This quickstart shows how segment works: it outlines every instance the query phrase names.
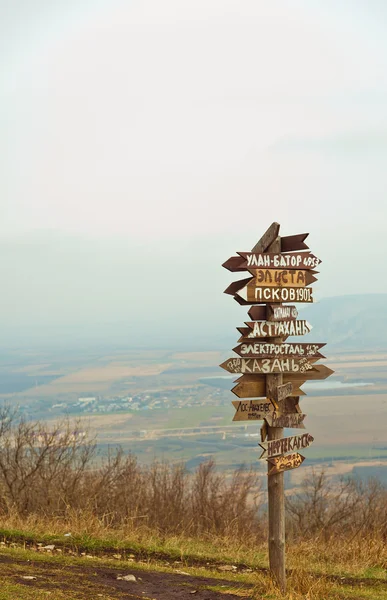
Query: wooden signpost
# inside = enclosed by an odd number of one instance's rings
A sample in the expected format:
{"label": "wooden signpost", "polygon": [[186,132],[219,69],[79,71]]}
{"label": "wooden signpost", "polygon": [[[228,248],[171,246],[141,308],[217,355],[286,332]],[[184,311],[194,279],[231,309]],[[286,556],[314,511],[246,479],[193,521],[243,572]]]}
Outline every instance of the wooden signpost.
{"label": "wooden signpost", "polygon": [[310,285],[316,281],[316,269],[322,261],[311,253],[305,241],[309,234],[299,234],[283,237],[279,236],[280,225],[274,222],[255,245],[250,252],[239,252],[222,265],[231,272],[247,271],[250,276],[230,284],[226,290],[240,305],[253,305],[248,312],[251,321],[246,322],[244,327],[237,327],[241,337],[233,351],[239,355],[225,360],[220,366],[228,372],[243,374],[236,381],[232,391],[240,400],[233,400],[235,411],[233,421],[262,421],[260,446],[263,450],[260,458],[267,459],[269,528],[269,559],[271,572],[282,591],[286,591],[285,548],[285,516],[283,472],[300,466],[305,458],[294,450],[307,448],[314,440],[308,432],[284,437],[284,428],[305,429],[304,420],[306,416],[299,407],[300,396],[305,395],[300,388],[308,380],[324,379],[334,372],[323,364],[315,364],[324,356],[319,352],[325,343],[311,343],[285,342],[288,336],[301,336],[309,333],[313,327],[306,321],[298,318],[298,309],[293,305],[282,305],[283,302],[313,303],[313,294]]}

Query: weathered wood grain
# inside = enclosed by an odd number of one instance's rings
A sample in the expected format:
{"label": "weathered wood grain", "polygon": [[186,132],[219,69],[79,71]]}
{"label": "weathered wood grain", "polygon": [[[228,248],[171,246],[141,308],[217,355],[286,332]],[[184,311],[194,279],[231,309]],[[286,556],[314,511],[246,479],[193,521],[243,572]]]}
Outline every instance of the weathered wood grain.
{"label": "weathered wood grain", "polygon": [[267,438],[268,426],[266,421],[263,421],[263,424],[261,425],[260,432],[261,440],[263,443],[266,439]]}
{"label": "weathered wood grain", "polygon": [[[276,240],[280,240],[279,236],[280,224],[276,222],[273,222],[266,231],[261,237],[252,249],[252,253],[260,253],[264,252],[272,245],[276,243]],[[279,250],[280,252],[280,245]]]}
{"label": "weathered wood grain", "polygon": [[[281,401],[278,401],[278,410],[281,414],[302,413],[301,409],[299,405],[299,400],[300,400],[299,396],[290,396]],[[303,384],[299,381],[296,385],[300,386]],[[286,374],[283,377],[284,382],[286,382]],[[298,388],[293,388],[293,394]],[[302,394],[305,395],[305,393]]]}
{"label": "weathered wood grain", "polygon": [[298,393],[300,390],[295,386],[293,386],[292,382],[288,382],[278,386],[272,390],[273,398],[269,398],[277,403],[280,402],[293,395],[299,395]]}
{"label": "weathered wood grain", "polygon": [[[306,458],[298,453],[294,453],[292,454],[278,457],[274,458],[268,460],[268,464],[269,468],[268,473],[269,476],[274,476],[285,471],[293,469],[299,467]],[[274,466],[270,467],[270,462]],[[269,477],[270,482],[271,477]]]}
{"label": "weathered wood grain", "polygon": [[300,434],[266,442],[262,442],[259,444],[263,450],[260,459],[266,458],[270,458],[309,447],[313,443],[314,439],[309,433]]}

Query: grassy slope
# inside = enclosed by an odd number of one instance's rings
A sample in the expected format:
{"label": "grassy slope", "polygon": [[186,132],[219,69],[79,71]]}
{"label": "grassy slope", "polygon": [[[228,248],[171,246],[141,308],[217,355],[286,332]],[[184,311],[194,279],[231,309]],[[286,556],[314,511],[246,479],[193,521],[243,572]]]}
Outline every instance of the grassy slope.
{"label": "grassy slope", "polygon": [[[154,536],[112,537],[99,538],[84,534],[64,537],[63,533],[47,535],[34,530],[29,532],[2,529],[0,535],[3,541],[0,550],[0,600],[19,598],[23,599],[47,597],[47,591],[51,591],[50,598],[95,598],[102,593],[104,598],[121,598],[120,591],[116,586],[117,574],[135,573],[137,578],[142,576],[140,570],[149,573],[174,573],[177,585],[187,585],[195,589],[211,589],[223,595],[229,593],[242,597],[273,600],[281,597],[273,586],[267,573],[268,565],[266,547],[244,548],[230,540],[212,540],[208,541],[179,538],[160,539]],[[386,549],[375,541],[367,543],[363,541],[345,545],[305,544],[289,548],[287,562],[289,573],[289,599],[331,600],[335,599],[380,600],[387,598]],[[56,545],[54,554],[37,549],[37,542]],[[22,580],[26,576],[36,576],[37,580]],[[181,571],[187,579],[181,582]],[[233,571],[222,570],[232,565]],[[141,594],[127,597],[148,597]]]}

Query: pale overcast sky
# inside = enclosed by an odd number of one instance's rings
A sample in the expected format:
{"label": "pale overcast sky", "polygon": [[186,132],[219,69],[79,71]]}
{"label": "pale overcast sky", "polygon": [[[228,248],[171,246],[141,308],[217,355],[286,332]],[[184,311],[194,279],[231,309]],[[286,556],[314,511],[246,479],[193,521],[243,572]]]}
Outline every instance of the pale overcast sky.
{"label": "pale overcast sky", "polygon": [[2,297],[1,325],[9,334],[36,329],[48,335],[71,325],[76,331],[124,322],[138,333],[155,314],[167,332],[185,316],[195,324],[195,333],[204,338],[210,320],[235,326],[244,319],[244,311],[221,292],[235,276],[221,269],[221,263],[238,250],[249,250],[273,219],[281,222],[283,235],[309,231],[311,248],[323,261],[315,297],[385,291],[387,154],[387,4],[382,0],[121,0],[0,0],[0,99],[1,103],[0,234]]}

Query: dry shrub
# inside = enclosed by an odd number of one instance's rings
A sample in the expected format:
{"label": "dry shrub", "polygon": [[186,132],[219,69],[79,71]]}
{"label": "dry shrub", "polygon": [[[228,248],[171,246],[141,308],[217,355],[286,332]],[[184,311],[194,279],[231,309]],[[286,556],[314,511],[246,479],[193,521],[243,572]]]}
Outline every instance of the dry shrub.
{"label": "dry shrub", "polygon": [[269,574],[261,573],[257,573],[257,579],[254,590],[254,597],[258,600],[265,598],[273,600],[322,600],[333,599],[334,584],[325,578],[312,575],[303,569],[294,569],[287,577],[286,593],[282,593],[279,589],[275,581]]}
{"label": "dry shrub", "polygon": [[136,457],[124,453],[120,447],[110,451],[102,464],[96,462],[95,442],[80,428],[79,423],[62,422],[50,430],[44,424],[26,422],[7,406],[0,409],[0,515],[24,518],[41,517],[64,522],[83,523],[83,530],[95,533],[102,528],[123,529],[128,532],[152,530],[164,535],[209,536],[213,535],[240,538],[263,535],[262,521],[258,515],[260,492],[256,474],[241,467],[230,476],[216,472],[214,461],[209,461],[200,465],[194,474],[189,474],[183,466],[156,461],[149,467],[138,464]]}
{"label": "dry shrub", "polygon": [[288,539],[293,540],[300,540],[316,539],[327,542],[333,538],[353,542],[357,540],[363,544],[365,538],[387,540],[387,489],[378,481],[372,478],[365,482],[354,478],[342,478],[337,481],[328,478],[324,469],[318,470],[314,469],[303,480],[300,488],[286,498]]}
{"label": "dry shrub", "polygon": [[[236,546],[256,548],[259,541],[266,549],[267,531],[267,515],[262,509],[263,496],[255,471],[238,468],[230,475],[217,471],[213,461],[203,462],[192,475],[182,465],[156,461],[150,466],[140,465],[134,455],[124,453],[119,447],[110,451],[102,462],[97,462],[95,440],[80,429],[79,423],[72,424],[67,420],[50,429],[41,423],[26,422],[8,407],[1,407],[0,412],[0,516],[14,522],[16,518],[30,523],[44,519],[96,535],[107,535],[108,531],[148,536],[182,536],[198,538],[232,540]],[[314,470],[292,494],[286,497],[287,515],[287,543],[290,557],[302,546],[309,547],[315,559],[327,564],[335,560],[354,565],[387,567],[387,490],[377,480],[363,482],[353,479],[332,480],[322,471]],[[303,562],[294,562],[298,566],[304,566]]]}

